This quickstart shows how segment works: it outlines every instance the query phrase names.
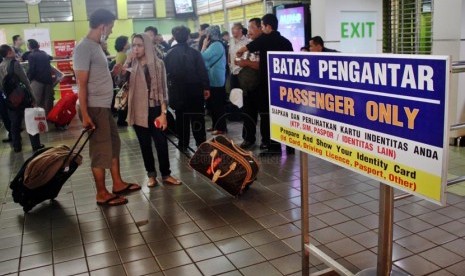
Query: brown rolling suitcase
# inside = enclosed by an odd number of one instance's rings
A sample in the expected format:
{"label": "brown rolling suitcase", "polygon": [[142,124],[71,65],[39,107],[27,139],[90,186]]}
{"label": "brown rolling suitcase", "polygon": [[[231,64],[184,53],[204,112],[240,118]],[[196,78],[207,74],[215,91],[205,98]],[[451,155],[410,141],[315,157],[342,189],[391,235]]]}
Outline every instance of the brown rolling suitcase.
{"label": "brown rolling suitcase", "polygon": [[192,168],[202,174],[221,187],[233,196],[241,195],[256,179],[259,169],[258,161],[251,152],[243,150],[232,141],[224,136],[218,136],[202,144],[201,144],[189,163]]}

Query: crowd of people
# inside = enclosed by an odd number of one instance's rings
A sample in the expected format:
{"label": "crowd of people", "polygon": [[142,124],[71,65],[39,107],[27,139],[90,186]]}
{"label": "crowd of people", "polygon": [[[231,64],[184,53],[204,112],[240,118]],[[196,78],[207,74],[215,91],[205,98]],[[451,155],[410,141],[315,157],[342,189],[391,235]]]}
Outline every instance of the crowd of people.
{"label": "crowd of people", "polygon": [[[272,14],[267,14],[261,18],[250,18],[247,28],[240,23],[235,23],[230,32],[221,32],[219,26],[202,24],[197,34],[191,34],[190,29],[184,26],[172,28],[172,38],[166,43],[155,27],[147,27],[144,33],[118,37],[115,43],[116,57],[109,62],[106,41],[112,30],[116,16],[104,9],[99,9],[90,16],[88,35],[78,43],[74,51],[73,64],[78,87],[80,119],[84,128],[93,130],[89,145],[91,167],[97,189],[96,202],[101,205],[119,205],[128,202],[123,194],[141,189],[141,185],[123,182],[120,172],[119,156],[121,145],[117,126],[130,126],[134,128],[139,144],[148,178],[147,186],[152,187],[158,185],[157,173],[154,155],[152,151],[152,141],[155,145],[161,181],[167,185],[180,185],[182,181],[171,176],[167,139],[164,132],[168,127],[169,106],[175,111],[175,130],[179,149],[187,153],[190,142],[191,130],[197,146],[206,141],[208,131],[213,135],[227,134],[228,115],[226,111],[227,95],[226,89],[241,89],[243,93],[243,106],[241,110],[243,125],[242,135],[243,141],[240,145],[243,149],[251,149],[256,143],[257,125],[259,115],[261,139],[259,146],[263,154],[281,154],[281,145],[270,138],[267,57],[268,51],[293,51],[292,44],[278,32],[278,18]],[[0,65],[0,89],[4,90],[1,84],[11,67],[32,95],[33,105],[43,107],[47,113],[53,106],[53,90],[51,76],[50,57],[40,49],[36,40],[28,40],[29,54],[21,53],[22,39],[15,35],[12,46],[0,45],[0,55],[3,59]],[[1,104],[2,118],[10,135],[4,142],[12,141],[15,152],[21,151],[21,124],[25,110],[10,110],[5,106],[6,98],[3,93]],[[114,121],[112,109],[115,98],[115,87],[123,87],[127,87],[127,107],[118,111],[118,121]],[[320,37],[313,37],[307,50],[325,51],[324,42]],[[111,192],[105,186],[105,169],[110,169],[113,185]],[[30,137],[33,150],[41,149],[40,139],[38,135]],[[29,66],[27,75],[19,64],[18,60],[28,60]],[[205,121],[206,109],[212,117],[212,124],[207,129]],[[287,154],[292,154],[294,149],[286,148]]]}
{"label": "crowd of people", "polygon": [[[43,107],[47,115],[53,107],[54,101],[54,94],[51,63],[52,57],[45,52],[41,50],[38,41],[30,38],[27,42],[28,51],[23,53],[21,48],[24,43],[23,39],[18,34],[13,37],[13,47],[5,44],[0,46],[0,116],[8,133],[8,137],[2,140],[3,143],[12,143],[14,152],[22,152],[22,146],[21,138],[22,124],[24,117],[24,108],[31,106]],[[13,107],[9,106],[6,93],[8,89],[5,83],[5,79],[13,79],[8,75],[15,76],[25,89],[31,94],[27,101],[27,106]],[[40,134],[29,135],[31,144],[34,151],[45,147],[40,141]],[[28,61],[28,69],[26,73],[20,62]]]}

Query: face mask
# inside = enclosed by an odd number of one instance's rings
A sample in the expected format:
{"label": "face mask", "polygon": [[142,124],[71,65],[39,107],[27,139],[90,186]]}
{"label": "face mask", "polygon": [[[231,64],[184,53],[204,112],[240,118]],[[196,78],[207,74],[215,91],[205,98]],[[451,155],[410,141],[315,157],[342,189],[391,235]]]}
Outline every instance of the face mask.
{"label": "face mask", "polygon": [[103,31],[100,38],[100,42],[101,44],[106,42],[107,40],[106,29],[104,26]]}

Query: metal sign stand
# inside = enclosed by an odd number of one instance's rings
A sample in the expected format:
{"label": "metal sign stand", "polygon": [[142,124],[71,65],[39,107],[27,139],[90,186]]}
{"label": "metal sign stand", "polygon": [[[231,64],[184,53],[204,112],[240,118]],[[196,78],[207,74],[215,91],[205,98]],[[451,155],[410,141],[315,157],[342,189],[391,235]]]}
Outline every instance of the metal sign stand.
{"label": "metal sign stand", "polygon": [[393,232],[393,225],[394,203],[394,190],[391,186],[381,183],[380,184],[379,211],[379,219],[378,242],[377,272],[377,276],[387,276],[391,275],[392,265],[392,254]]}
{"label": "metal sign stand", "polygon": [[301,151],[300,154],[300,167],[301,189],[301,226],[302,236],[301,234],[302,242],[302,275],[309,275],[309,269],[310,263],[309,259],[310,255],[306,247],[310,242],[309,235],[309,203],[308,166],[308,154]]}
{"label": "metal sign stand", "polygon": [[310,244],[309,229],[309,191],[308,168],[308,154],[300,150],[300,164],[301,198],[301,226],[302,258],[302,275],[308,276],[310,271],[310,254],[311,254],[327,265],[329,268],[319,272],[312,274],[312,276],[325,275],[334,275],[333,271],[346,276],[351,276],[355,275],[352,273],[318,248]]}
{"label": "metal sign stand", "polygon": [[[364,270],[356,274],[360,276],[401,276],[408,275],[392,269],[392,254],[393,232],[394,196],[394,188],[386,184],[380,183],[379,212],[378,249],[377,267]],[[301,151],[300,156],[301,199],[301,217],[302,267],[302,275],[308,276],[310,272],[310,253],[326,264],[330,268],[311,275],[328,275],[334,271],[342,275],[350,276],[355,275],[345,268],[316,247],[310,244],[309,229],[309,191],[308,168],[308,154]]]}
{"label": "metal sign stand", "polygon": [[394,188],[386,184],[380,183],[379,200],[379,217],[378,240],[378,245],[377,268],[370,268],[363,270],[356,274],[358,276],[404,276],[409,275],[397,270],[392,270],[393,231],[394,203],[395,200],[394,195]]}

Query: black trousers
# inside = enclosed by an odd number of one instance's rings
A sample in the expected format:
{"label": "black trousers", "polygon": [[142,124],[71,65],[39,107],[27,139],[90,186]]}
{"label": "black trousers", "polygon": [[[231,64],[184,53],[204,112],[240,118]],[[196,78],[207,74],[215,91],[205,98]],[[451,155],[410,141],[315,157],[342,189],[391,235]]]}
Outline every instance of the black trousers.
{"label": "black trousers", "polygon": [[6,130],[8,131],[8,137],[11,138],[11,122],[8,113],[8,109],[7,105],[6,100],[4,97],[3,91],[2,93],[0,90],[0,117],[2,120]]}
{"label": "black trousers", "polygon": [[243,97],[244,104],[242,108],[243,116],[243,121],[242,138],[246,141],[251,143],[255,143],[256,139],[256,131],[258,116],[259,114],[257,101],[257,97],[253,95],[248,95]]}
{"label": "black trousers", "polygon": [[209,100],[208,98],[209,106],[212,118],[212,129],[220,131],[226,131],[227,129],[226,122],[225,109],[226,91],[224,86],[222,87],[211,87],[210,91],[211,93]]}
{"label": "black trousers", "polygon": [[230,80],[229,78],[230,84],[230,89],[239,88],[240,88],[239,80],[238,75],[230,74]]}
{"label": "black trousers", "polygon": [[[8,115],[11,122],[11,129],[10,134],[11,132],[12,143],[14,148],[20,148],[21,146],[21,133],[22,123],[24,119],[24,111],[23,109],[15,110],[8,109]],[[29,135],[31,145],[34,150],[40,147],[40,134],[37,134],[33,136]]]}
{"label": "black trousers", "polygon": [[204,101],[203,97],[200,97],[196,99],[191,99],[189,105],[183,105],[182,108],[175,109],[176,121],[176,131],[178,136],[179,144],[179,148],[185,149],[188,147],[190,139],[190,132],[192,127],[192,132],[197,146],[206,141],[205,118]]}
{"label": "black trousers", "polygon": [[152,139],[155,144],[159,165],[159,169],[162,177],[166,177],[171,175],[169,158],[168,149],[167,139],[162,130],[154,126],[154,121],[161,113],[161,107],[159,106],[157,107],[150,107],[149,109],[148,128],[143,127],[134,125],[134,127],[139,143],[143,158],[145,168],[149,177],[156,177],[157,175],[155,167],[155,161],[152,149]]}
{"label": "black trousers", "polygon": [[259,100],[258,107],[259,105],[260,123],[260,127],[262,139],[262,143],[268,145],[271,149],[276,150],[280,149],[280,143],[271,140],[270,127],[269,103],[268,87],[261,87],[259,94]]}
{"label": "black trousers", "polygon": [[126,122],[128,111],[129,110],[126,109],[122,110],[117,110],[117,124],[120,125],[125,124]]}

